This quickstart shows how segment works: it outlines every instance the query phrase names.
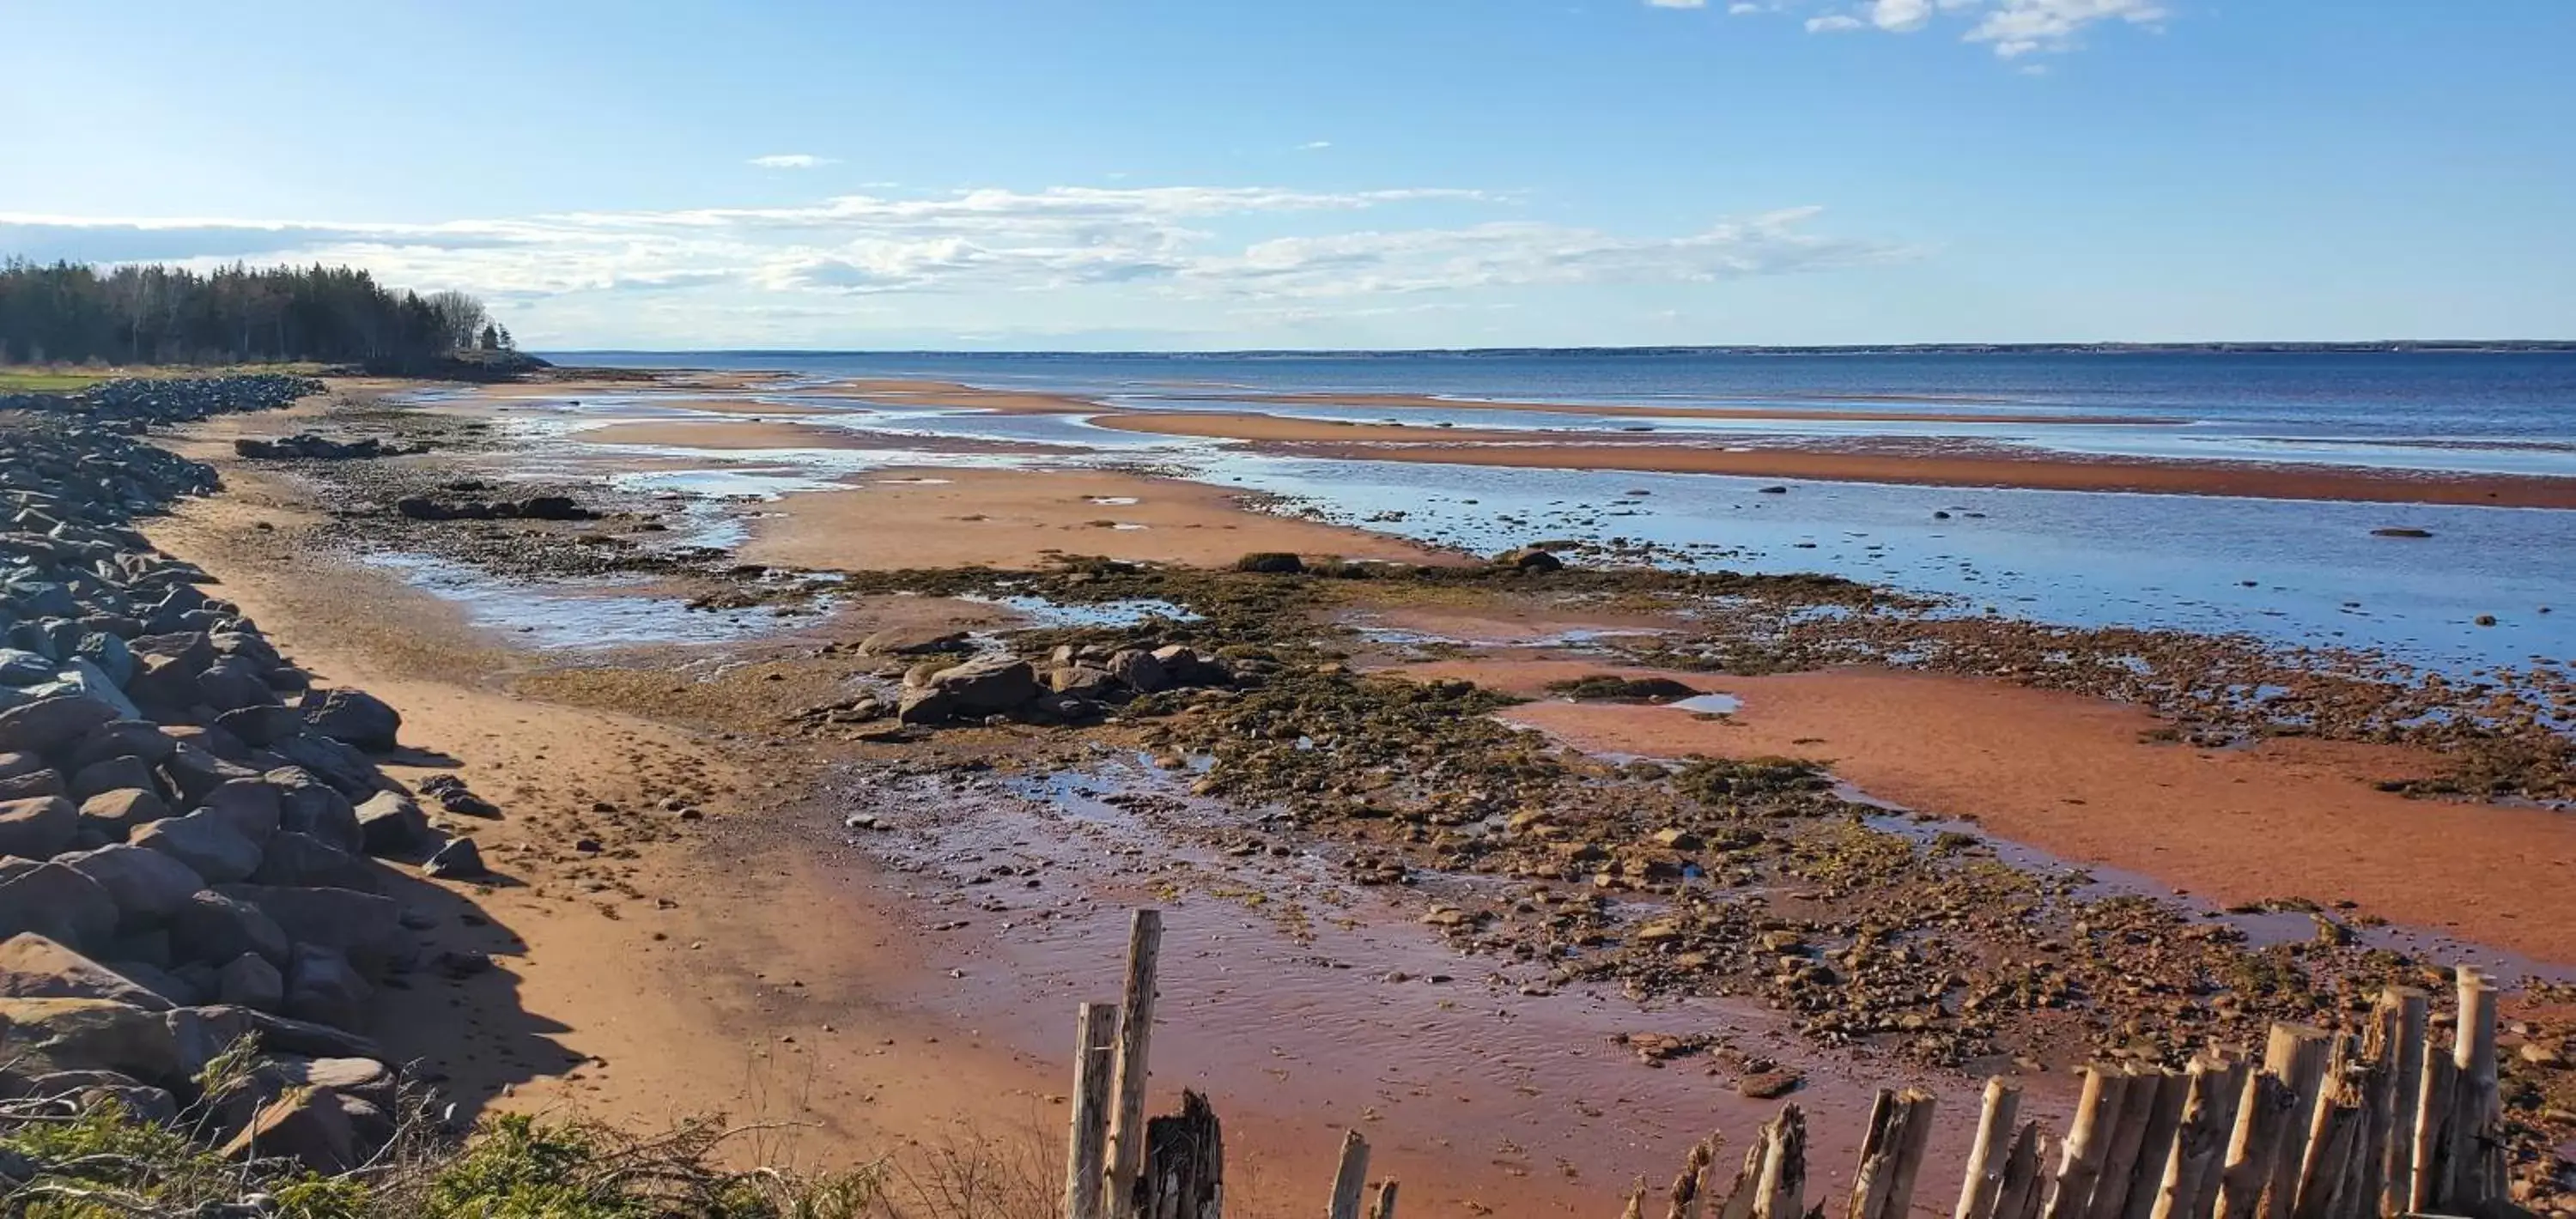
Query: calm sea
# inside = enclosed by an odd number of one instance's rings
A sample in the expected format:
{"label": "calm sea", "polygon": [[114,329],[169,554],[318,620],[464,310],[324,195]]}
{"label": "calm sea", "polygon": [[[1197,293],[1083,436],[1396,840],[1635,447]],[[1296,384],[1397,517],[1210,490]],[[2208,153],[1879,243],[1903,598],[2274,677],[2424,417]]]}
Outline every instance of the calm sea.
{"label": "calm sea", "polygon": [[[856,428],[1053,441],[1121,459],[1145,458],[1206,479],[1302,497],[1337,517],[1444,543],[1490,550],[1547,536],[1599,535],[1698,547],[1724,567],[1836,572],[2045,620],[2249,632],[2284,643],[2360,645],[2447,669],[2576,659],[2576,512],[1816,483],[1784,496],[1757,494],[1765,479],[1423,465],[1256,455],[1222,443],[1109,432],[1073,418],[880,409],[846,420]],[[1574,353],[1318,355],[1026,355],[915,353],[570,353],[561,363],[774,371],[816,377],[914,377],[1083,394],[1142,409],[1215,409],[1263,393],[1403,393],[1459,399],[1457,406],[1400,411],[1408,422],[1444,418],[1475,427],[1632,427],[1639,419],[1478,410],[1476,399],[1636,405],[1794,405],[1805,409],[2009,411],[2042,419],[2006,424],[1654,420],[1655,430],[1955,437],[2062,452],[2576,476],[2576,353],[2210,354],[1836,354]],[[1389,418],[1392,409],[1264,402],[1259,409],[1329,418]],[[2431,541],[2392,541],[2371,531],[2395,524],[2432,530]],[[2163,423],[2077,425],[2059,420],[2153,416]]]}

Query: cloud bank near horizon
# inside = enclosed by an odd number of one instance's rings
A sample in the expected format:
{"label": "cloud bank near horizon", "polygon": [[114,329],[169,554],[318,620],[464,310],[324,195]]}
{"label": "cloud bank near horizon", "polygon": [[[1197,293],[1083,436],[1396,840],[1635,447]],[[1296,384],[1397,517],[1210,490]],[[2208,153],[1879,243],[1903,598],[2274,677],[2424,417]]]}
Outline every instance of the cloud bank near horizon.
{"label": "cloud bank near horizon", "polygon": [[168,262],[205,268],[237,262],[348,263],[408,289],[467,289],[495,301],[531,341],[603,342],[666,334],[694,312],[706,341],[731,341],[789,321],[794,334],[877,328],[905,315],[981,312],[1032,319],[1228,316],[1244,326],[1338,310],[1354,317],[1395,309],[1488,307],[1495,292],[1583,285],[1702,285],[1884,262],[1909,256],[1896,244],[1823,232],[1817,208],[1797,206],[1714,220],[1693,232],[1632,234],[1516,217],[1517,198],[1468,188],[1413,188],[1328,192],[1265,187],[972,189],[933,195],[847,194],[791,206],[581,212],[422,224],[185,218],[79,217],[0,213],[0,256],[99,263]]}

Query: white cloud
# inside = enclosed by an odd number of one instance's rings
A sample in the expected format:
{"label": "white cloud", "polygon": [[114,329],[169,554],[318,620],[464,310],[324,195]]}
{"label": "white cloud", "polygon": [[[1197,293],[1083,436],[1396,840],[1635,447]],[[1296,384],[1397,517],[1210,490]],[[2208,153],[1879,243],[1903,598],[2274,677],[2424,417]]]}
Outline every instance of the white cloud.
{"label": "white cloud", "polygon": [[1921,28],[1931,22],[1934,6],[1931,0],[1874,0],[1869,9],[1869,21],[1878,28],[1892,32],[1910,32]]}
{"label": "white cloud", "polygon": [[1298,145],[1298,151],[1318,151],[1328,149],[1333,146],[1331,140],[1314,140]]}
{"label": "white cloud", "polygon": [[1970,41],[1990,42],[1999,56],[2010,58],[2034,52],[2062,52],[2080,45],[2080,35],[2087,25],[2114,20],[2151,27],[2168,17],[2168,11],[2156,0],[2000,0],[1998,6],[1984,13],[1978,25],[1965,36]]}
{"label": "white cloud", "polygon": [[1705,7],[1707,0],[1647,0],[1648,5],[1652,7],[1684,9],[1695,9]]}
{"label": "white cloud", "polygon": [[834,163],[833,159],[811,154],[795,153],[766,155],[750,159],[748,164],[761,168],[797,170],[811,169]]}
{"label": "white cloud", "polygon": [[[2171,16],[2165,0],[1834,0],[1829,10],[1804,18],[1803,27],[1811,33],[1843,33],[1873,28],[1890,33],[1912,33],[1931,27],[1938,17],[1954,16],[1970,23],[1961,35],[1963,41],[1989,44],[1997,56],[2009,59],[2036,53],[2061,53],[2079,48],[2087,28],[2111,21],[2153,28]],[[1726,11],[1739,15],[1793,11],[1806,0],[1734,0]],[[1699,7],[1698,2],[1685,5],[1665,0],[1648,0],[1661,7]]]}

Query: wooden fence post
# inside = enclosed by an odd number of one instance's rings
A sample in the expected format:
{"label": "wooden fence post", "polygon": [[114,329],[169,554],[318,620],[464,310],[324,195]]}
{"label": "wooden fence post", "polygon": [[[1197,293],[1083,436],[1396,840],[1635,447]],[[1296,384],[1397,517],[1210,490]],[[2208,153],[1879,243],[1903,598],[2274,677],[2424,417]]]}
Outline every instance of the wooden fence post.
{"label": "wooden fence post", "polygon": [[1064,1196],[1065,1219],[1103,1219],[1102,1198],[1103,1172],[1119,1011],[1114,1004],[1084,1003],[1079,1008],[1074,1092]]}
{"label": "wooden fence post", "polygon": [[2021,1094],[2020,1088],[1999,1076],[1990,1078],[1985,1085],[1978,1128],[1968,1158],[1959,1198],[1952,1219],[1991,1219],[1997,1208],[1997,1197],[2008,1163]]}
{"label": "wooden fence post", "polygon": [[2288,1219],[2305,1164],[2316,1108],[2327,1069],[2331,1045],[2325,1032],[2305,1025],[2272,1025],[2263,1069],[2281,1080],[2289,1098],[2289,1113],[2266,1177],[2267,1184],[2260,1212],[2262,1219]]}
{"label": "wooden fence post", "polygon": [[2193,1081],[2190,1075],[2161,1070],[2155,1077],[2155,1087],[2141,1143],[2134,1157],[2119,1214],[2124,1219],[2150,1219],[2158,1198],[2177,1143]]}
{"label": "wooden fence post", "polygon": [[2183,1116],[2160,1180],[2150,1219],[2205,1219],[2215,1206],[2217,1178],[2244,1091],[2248,1068],[2242,1062],[2217,1062],[2205,1058],[2194,1061],[2189,1068]]}
{"label": "wooden fence post", "polygon": [[1162,925],[1159,910],[1138,908],[1132,915],[1122,1021],[1115,1062],[1115,1101],[1108,1133],[1107,1192],[1113,1219],[1128,1219],[1137,1203],[1137,1186],[1145,1149],[1145,1105],[1155,994],[1155,981]]}
{"label": "wooden fence post", "polygon": [[1328,1212],[1328,1219],[1360,1219],[1360,1206],[1367,1175],[1370,1147],[1356,1130],[1345,1132]]}
{"label": "wooden fence post", "polygon": [[2382,999],[2394,999],[2397,1012],[2395,1039],[2387,1063],[2390,1082],[2389,1114],[2391,1125],[2385,1137],[2382,1214],[2410,1214],[2424,1063],[2427,1051],[2429,998],[2421,989],[2398,988]]}
{"label": "wooden fence post", "polygon": [[2044,1211],[2047,1219],[2081,1219],[2086,1213],[2109,1141],[2114,1134],[2130,1080],[2128,1074],[2099,1064],[2087,1067],[2084,1085],[2064,1142],[2054,1188]]}
{"label": "wooden fence post", "polygon": [[1935,1105],[1932,1095],[1912,1088],[1901,1092],[1881,1091],[1877,1096],[1855,1176],[1848,1219],[1901,1219],[1910,1209],[1910,1201],[1924,1148],[1928,1145]]}
{"label": "wooden fence post", "polygon": [[2015,1138],[1998,1185],[1992,1219],[2038,1219],[2044,1199],[2046,1183],[2043,1167],[2044,1148],[2037,1121],[2024,1122]]}
{"label": "wooden fence post", "polygon": [[2463,966],[2458,971],[2458,1023],[2455,1046],[2457,1124],[2453,1132],[2454,1155],[2451,1178],[2455,1185],[2450,1209],[2476,1215],[2504,1197],[2506,1188],[2501,1141],[2497,1128],[2501,1115],[2497,1052],[2497,992],[2477,969]]}
{"label": "wooden fence post", "polygon": [[2270,1069],[2249,1072],[2216,1191],[2215,1219],[2252,1219],[2258,1212],[2285,1131],[2293,1117],[2294,1104],[2287,1083]]}
{"label": "wooden fence post", "polygon": [[1395,1219],[1397,1211],[1398,1189],[1398,1182],[1392,1178],[1382,1182],[1369,1215],[1369,1219]]}

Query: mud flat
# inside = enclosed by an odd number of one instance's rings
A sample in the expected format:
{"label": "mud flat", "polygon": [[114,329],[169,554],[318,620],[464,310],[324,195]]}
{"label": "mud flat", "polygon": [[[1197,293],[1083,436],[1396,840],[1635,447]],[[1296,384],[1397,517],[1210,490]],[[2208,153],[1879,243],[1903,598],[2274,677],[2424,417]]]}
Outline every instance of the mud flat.
{"label": "mud flat", "polygon": [[1457,556],[1372,533],[1272,515],[1248,509],[1238,496],[1204,484],[1098,471],[1001,471],[940,468],[887,470],[870,474],[860,489],[788,495],[757,523],[745,559],[785,566],[892,569],[982,565],[1003,568],[1040,566],[1061,555],[1090,555],[1206,566],[1229,565],[1245,553],[1271,551],[1408,563],[1459,561]]}
{"label": "mud flat", "polygon": [[[2453,775],[2473,740],[2417,728],[2412,746],[2359,745],[2365,723],[2419,724],[2505,692],[2417,690],[2383,704],[2309,691],[2314,740],[2268,741],[2181,694],[2271,681],[2278,671],[2220,645],[2085,639],[1933,617],[1904,595],[1830,578],[1570,567],[1541,550],[1487,562],[1250,510],[1217,487],[1101,470],[866,469],[852,488],[741,501],[632,485],[595,464],[526,475],[529,439],[357,398],[311,423],[437,443],[432,454],[344,462],[230,463],[231,495],[183,518],[166,544],[216,567],[295,650],[422,704],[424,739],[518,802],[495,852],[523,886],[495,886],[502,1007],[484,1021],[521,1039],[498,1073],[448,1067],[489,1104],[581,1104],[655,1117],[684,1106],[815,1121],[803,1148],[832,1158],[911,1138],[1053,1139],[1073,1003],[1110,996],[1124,910],[1149,903],[1171,912],[1156,1092],[1209,1084],[1250,1178],[1306,1193],[1344,1125],[1369,1131],[1415,1200],[1511,1215],[1599,1206],[1721,1123],[1740,1140],[1774,1085],[1825,1115],[1853,1113],[1879,1083],[1919,1082],[1964,1105],[1984,1071],[2024,1075],[2047,1113],[2086,1058],[2161,1063],[2281,1019],[2336,1020],[2385,983],[2431,983],[2447,956],[2386,951],[2371,919],[2423,924],[2535,957],[2516,977],[2566,964],[2524,892],[2566,865],[2514,826],[2530,809],[2403,799],[2373,782]],[[794,609],[774,630],[594,649],[474,624],[472,600],[400,583],[362,560],[387,551],[425,555],[528,588],[558,581],[587,598],[672,597],[702,613]],[[2335,808],[2365,807],[2375,830],[2414,832],[2426,816],[2544,871],[2451,877],[2505,903],[2402,919],[2385,850],[2336,836]],[[2515,1002],[2517,1153],[2532,1173],[2575,1124],[2566,1013],[2544,987]],[[2264,837],[2208,809],[2309,833],[2305,878],[2355,892],[2270,891],[2223,855]],[[1549,702],[1554,680],[1647,669],[1734,706]],[[2025,843],[2071,860],[2142,857],[2138,876],[2218,900],[2314,900],[2241,915],[2025,860]],[[1923,651],[1912,631],[1941,632],[1955,677],[1835,669],[1860,650]],[[1250,551],[1384,558],[1373,563],[1233,571]],[[549,514],[413,515],[402,502],[523,505],[565,499]],[[2564,767],[2541,754],[2480,780],[2543,792]],[[1819,1170],[1842,1170],[1857,1120],[1820,1119]],[[740,522],[750,540],[683,534],[710,518]],[[2213,736],[2206,746],[2140,743],[2140,735]]]}

